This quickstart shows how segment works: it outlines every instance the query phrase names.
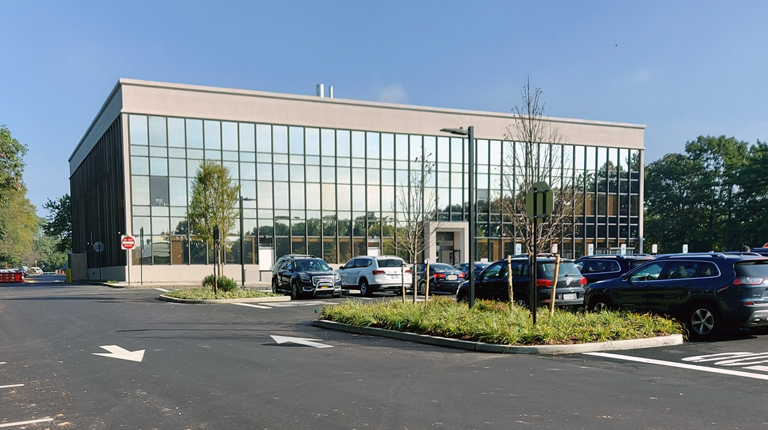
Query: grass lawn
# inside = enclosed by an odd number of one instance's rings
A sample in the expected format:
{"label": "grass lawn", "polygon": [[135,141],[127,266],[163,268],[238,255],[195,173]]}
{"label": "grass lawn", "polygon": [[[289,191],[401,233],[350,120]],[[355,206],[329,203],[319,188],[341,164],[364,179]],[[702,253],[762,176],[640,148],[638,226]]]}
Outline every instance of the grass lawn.
{"label": "grass lawn", "polygon": [[207,299],[228,299],[251,298],[271,297],[277,295],[270,293],[246,289],[238,289],[228,292],[224,292],[220,290],[214,295],[213,290],[209,288],[198,287],[193,289],[182,289],[170,291],[163,294],[166,296],[182,299],[200,300]]}
{"label": "grass lawn", "polygon": [[419,303],[415,305],[411,302],[392,301],[383,303],[366,303],[350,300],[334,306],[323,307],[319,318],[362,327],[374,327],[458,339],[510,345],[555,345],[645,338],[682,333],[682,327],[676,321],[655,315],[612,311],[584,313],[558,309],[551,316],[547,308],[539,308],[537,315],[537,325],[533,325],[529,310],[508,303],[479,300],[471,310],[466,303],[457,303],[453,299],[437,298],[427,303]]}

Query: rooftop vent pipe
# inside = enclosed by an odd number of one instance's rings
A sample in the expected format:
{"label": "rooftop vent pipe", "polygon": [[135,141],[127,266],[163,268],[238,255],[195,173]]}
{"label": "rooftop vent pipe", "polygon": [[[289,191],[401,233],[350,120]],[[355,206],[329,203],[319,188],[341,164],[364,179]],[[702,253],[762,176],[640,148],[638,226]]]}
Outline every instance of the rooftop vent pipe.
{"label": "rooftop vent pipe", "polygon": [[324,98],[324,84],[321,83],[316,85],[316,95],[321,98]]}

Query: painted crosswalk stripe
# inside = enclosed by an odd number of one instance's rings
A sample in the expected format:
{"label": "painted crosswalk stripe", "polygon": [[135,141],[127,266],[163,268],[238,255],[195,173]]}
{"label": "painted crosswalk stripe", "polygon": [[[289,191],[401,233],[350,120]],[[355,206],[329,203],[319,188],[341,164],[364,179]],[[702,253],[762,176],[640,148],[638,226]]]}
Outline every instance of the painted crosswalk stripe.
{"label": "painted crosswalk stripe", "polygon": [[53,418],[47,417],[45,418],[26,421],[8,423],[4,423],[0,424],[0,428],[4,428],[16,426],[20,426],[39,423],[53,421]]}
{"label": "painted crosswalk stripe", "polygon": [[259,305],[246,303],[235,303],[233,304],[241,306],[252,307],[262,309],[270,309],[270,307],[268,306]]}
{"label": "painted crosswalk stripe", "polygon": [[25,385],[23,384],[13,384],[9,385],[6,385],[0,386],[0,389],[11,388],[21,387]]}
{"label": "painted crosswalk stripe", "polygon": [[169,290],[161,288],[154,288],[157,290],[163,292],[169,292]]}
{"label": "painted crosswalk stripe", "polygon": [[714,373],[764,380],[768,380],[768,375],[740,371],[688,364],[637,357],[615,354],[609,353],[594,352],[590,353],[583,353],[586,355],[596,356],[626,361],[631,361],[665,366]]}

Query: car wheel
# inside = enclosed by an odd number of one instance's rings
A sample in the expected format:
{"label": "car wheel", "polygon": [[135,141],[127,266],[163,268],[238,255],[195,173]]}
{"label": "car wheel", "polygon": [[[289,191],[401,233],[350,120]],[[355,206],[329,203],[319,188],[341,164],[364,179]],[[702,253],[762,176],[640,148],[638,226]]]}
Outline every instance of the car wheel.
{"label": "car wheel", "polygon": [[372,291],[368,284],[366,279],[364,277],[360,282],[359,286],[360,292],[362,296],[369,297],[372,295]]}
{"label": "car wheel", "polygon": [[520,307],[527,308],[529,307],[529,301],[527,297],[528,296],[516,296],[514,299],[514,303],[515,305]]}
{"label": "car wheel", "polygon": [[608,299],[601,297],[592,300],[590,305],[590,309],[595,312],[600,312],[613,309],[613,305]]}
{"label": "car wheel", "polygon": [[291,299],[296,300],[300,299],[301,293],[300,293],[298,284],[295,282],[293,282],[292,285],[291,294]]}
{"label": "car wheel", "polygon": [[421,295],[425,295],[426,293],[426,283],[425,281],[421,281],[418,285],[418,294]]}
{"label": "car wheel", "polygon": [[278,292],[277,284],[275,280],[273,280],[272,283],[272,292],[273,294],[277,294]]}
{"label": "car wheel", "polygon": [[709,339],[714,337],[719,333],[721,324],[720,317],[715,307],[709,304],[701,303],[693,306],[690,311],[687,321],[692,337],[700,339]]}
{"label": "car wheel", "polygon": [[469,296],[466,291],[461,291],[461,290],[457,293],[456,300],[457,302],[462,303],[468,303],[469,301]]}

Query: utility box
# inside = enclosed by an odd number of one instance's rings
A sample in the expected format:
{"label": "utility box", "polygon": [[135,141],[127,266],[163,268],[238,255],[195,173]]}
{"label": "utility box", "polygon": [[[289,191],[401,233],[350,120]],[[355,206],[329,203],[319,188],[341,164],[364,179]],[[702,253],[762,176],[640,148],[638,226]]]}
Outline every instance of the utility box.
{"label": "utility box", "polygon": [[70,282],[72,281],[83,280],[88,278],[87,255],[86,253],[71,253],[68,257],[68,266],[71,271],[71,277]]}

